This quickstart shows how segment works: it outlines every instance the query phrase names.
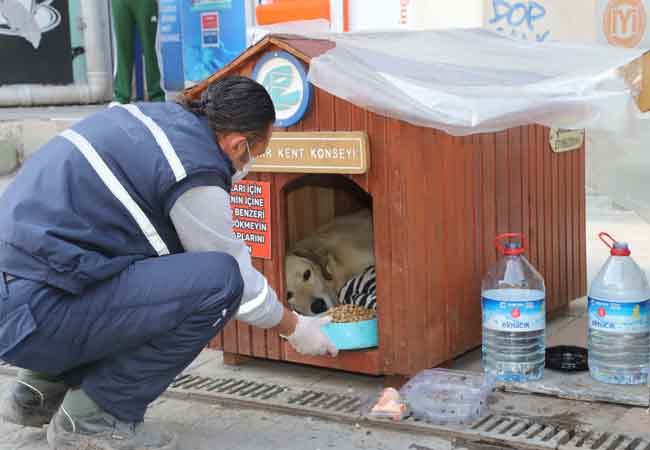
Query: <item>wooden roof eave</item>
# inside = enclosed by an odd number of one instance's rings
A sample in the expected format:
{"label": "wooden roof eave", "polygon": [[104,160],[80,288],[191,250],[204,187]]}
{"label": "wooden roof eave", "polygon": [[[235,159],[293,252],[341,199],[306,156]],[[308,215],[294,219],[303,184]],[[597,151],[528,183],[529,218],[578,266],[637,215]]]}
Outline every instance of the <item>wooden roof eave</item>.
{"label": "wooden roof eave", "polygon": [[207,87],[212,82],[222,77],[227,76],[235,72],[251,58],[259,53],[266,51],[273,45],[291,54],[308,65],[312,57],[304,53],[293,47],[279,36],[271,35],[265,37],[260,41],[243,52],[236,58],[221,69],[196,85],[184,90],[182,95],[195,101]]}

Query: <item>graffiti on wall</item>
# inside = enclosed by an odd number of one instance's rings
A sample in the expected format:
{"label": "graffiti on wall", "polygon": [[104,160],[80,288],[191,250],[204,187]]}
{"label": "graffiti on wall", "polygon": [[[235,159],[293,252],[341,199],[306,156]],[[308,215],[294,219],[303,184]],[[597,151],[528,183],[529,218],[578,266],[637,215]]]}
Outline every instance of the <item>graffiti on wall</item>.
{"label": "graffiti on wall", "polygon": [[28,41],[35,49],[39,48],[43,33],[53,30],[61,23],[61,15],[57,9],[51,5],[53,0],[47,0],[37,4],[35,0],[0,0],[0,35],[19,36]]}
{"label": "graffiti on wall", "polygon": [[79,50],[72,47],[69,0],[0,0],[0,60],[2,64],[0,71],[0,85],[25,84],[45,84],[64,85],[73,83],[73,54],[77,54]]}
{"label": "graffiti on wall", "polygon": [[504,0],[492,0],[492,13],[488,23],[497,31],[517,39],[532,40],[539,42],[543,42],[549,38],[551,31],[543,27],[542,21],[546,16],[546,10],[544,6],[538,2],[533,0],[510,1]]}

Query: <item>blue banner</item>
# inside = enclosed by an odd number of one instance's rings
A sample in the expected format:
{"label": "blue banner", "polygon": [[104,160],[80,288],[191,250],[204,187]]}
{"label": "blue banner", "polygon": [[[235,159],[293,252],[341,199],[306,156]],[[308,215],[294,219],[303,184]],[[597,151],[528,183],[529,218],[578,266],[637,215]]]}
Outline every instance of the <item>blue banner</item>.
{"label": "blue banner", "polygon": [[182,20],[182,28],[184,79],[186,83],[196,83],[208,77],[236,58],[246,47],[246,13],[244,0],[221,1],[199,0],[182,0],[183,7],[181,12]]}

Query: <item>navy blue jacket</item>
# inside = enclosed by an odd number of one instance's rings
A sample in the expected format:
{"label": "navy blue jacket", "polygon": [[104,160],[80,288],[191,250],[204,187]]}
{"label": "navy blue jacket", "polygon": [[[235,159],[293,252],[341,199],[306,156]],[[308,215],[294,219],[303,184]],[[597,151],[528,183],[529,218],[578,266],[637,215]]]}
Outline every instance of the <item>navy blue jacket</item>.
{"label": "navy blue jacket", "polygon": [[182,248],[169,216],[169,211],[178,197],[190,188],[203,185],[216,185],[230,191],[233,167],[229,159],[218,146],[215,136],[205,121],[173,103],[143,103],[109,108],[87,118],[54,138],[28,160],[0,200],[0,271],[51,285],[72,293],[80,293],[89,284],[112,277],[137,260],[181,252]]}

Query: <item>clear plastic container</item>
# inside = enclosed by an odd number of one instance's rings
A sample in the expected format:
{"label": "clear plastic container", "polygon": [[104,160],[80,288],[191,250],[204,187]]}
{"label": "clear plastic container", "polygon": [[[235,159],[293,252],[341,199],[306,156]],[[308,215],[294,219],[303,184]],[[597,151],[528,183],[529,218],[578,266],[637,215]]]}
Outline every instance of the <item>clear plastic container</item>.
{"label": "clear plastic container", "polygon": [[[524,236],[515,232],[497,236],[494,243],[502,256],[489,271],[482,283],[483,338],[482,353],[484,371],[494,376],[497,380],[507,382],[524,382],[542,379],[545,363],[545,287],[543,278],[523,255],[526,246]],[[501,241],[517,237],[521,242],[511,242],[501,245]]]}
{"label": "clear plastic container", "polygon": [[443,369],[429,369],[421,372],[413,378],[401,389],[400,393],[407,403],[413,416],[421,420],[435,424],[465,424],[473,422],[484,414],[487,409],[487,398],[494,388],[496,379],[488,374],[462,372]]}
{"label": "clear plastic container", "polygon": [[[627,243],[618,242],[606,233],[600,233],[599,238],[611,249],[610,256],[592,283],[589,294],[589,317],[588,360],[591,377],[599,381],[612,384],[645,384],[650,363],[650,288],[645,273],[630,256],[631,252]],[[604,238],[610,238],[611,244]]]}

